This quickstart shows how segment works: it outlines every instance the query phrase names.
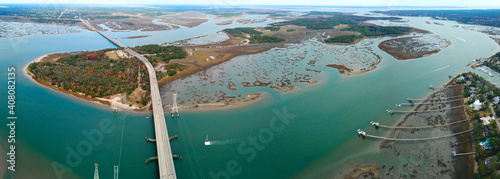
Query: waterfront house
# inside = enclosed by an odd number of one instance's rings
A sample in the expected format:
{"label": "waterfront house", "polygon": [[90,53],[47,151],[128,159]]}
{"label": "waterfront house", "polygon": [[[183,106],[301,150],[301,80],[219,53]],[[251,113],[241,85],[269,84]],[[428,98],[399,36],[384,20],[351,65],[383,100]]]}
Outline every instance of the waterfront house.
{"label": "waterfront house", "polygon": [[494,118],[489,116],[487,117],[481,117],[480,120],[481,120],[483,125],[489,125],[490,124],[490,120],[494,120]]}
{"label": "waterfront house", "polygon": [[491,138],[487,138],[486,140],[479,143],[480,147],[481,146],[483,150],[489,150],[493,148],[490,146],[490,144]]}
{"label": "waterfront house", "polygon": [[478,100],[476,100],[473,104],[469,105],[473,108],[475,109],[473,110],[480,110],[482,106],[482,103]]}
{"label": "waterfront house", "polygon": [[494,97],[493,100],[494,104],[499,104],[500,100],[500,97],[498,96]]}

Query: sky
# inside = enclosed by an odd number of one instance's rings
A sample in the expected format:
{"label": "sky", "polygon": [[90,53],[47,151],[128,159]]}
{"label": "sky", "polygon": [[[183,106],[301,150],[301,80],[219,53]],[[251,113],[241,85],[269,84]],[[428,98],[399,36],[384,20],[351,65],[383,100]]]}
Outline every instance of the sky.
{"label": "sky", "polygon": [[447,6],[470,7],[500,8],[500,0],[1,0],[0,4],[5,3],[21,3],[38,4],[42,3],[47,4],[139,4],[143,5],[150,4],[190,4],[213,5],[227,5],[231,6],[252,5],[312,5],[335,6]]}

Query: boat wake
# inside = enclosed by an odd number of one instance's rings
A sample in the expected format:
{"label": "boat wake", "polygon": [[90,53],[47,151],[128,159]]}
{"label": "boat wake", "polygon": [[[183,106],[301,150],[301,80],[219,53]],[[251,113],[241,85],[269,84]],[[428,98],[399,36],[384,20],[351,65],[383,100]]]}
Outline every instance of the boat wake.
{"label": "boat wake", "polygon": [[431,71],[432,72],[436,72],[447,68],[451,66],[449,65],[447,65],[447,66],[439,68],[435,70]]}
{"label": "boat wake", "polygon": [[466,40],[457,36],[452,35],[454,36],[454,37],[464,42],[466,42]]}
{"label": "boat wake", "polygon": [[218,140],[209,140],[208,138],[208,134],[207,137],[204,143],[206,146],[213,145],[224,145],[238,143],[243,141],[240,139],[234,139]]}

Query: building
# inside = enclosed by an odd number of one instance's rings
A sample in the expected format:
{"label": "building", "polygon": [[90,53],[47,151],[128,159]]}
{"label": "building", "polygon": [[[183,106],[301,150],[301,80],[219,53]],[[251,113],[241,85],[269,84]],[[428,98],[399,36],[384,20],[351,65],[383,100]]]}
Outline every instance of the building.
{"label": "building", "polygon": [[486,140],[479,143],[480,147],[481,146],[483,150],[489,150],[493,148],[490,146],[490,144],[491,138],[487,138]]}
{"label": "building", "polygon": [[500,100],[500,97],[498,96],[494,97],[493,100],[494,104],[499,104]]}
{"label": "building", "polygon": [[469,105],[473,108],[475,109],[473,110],[480,110],[482,106],[482,103],[478,100],[476,100],[473,104]]}
{"label": "building", "polygon": [[489,116],[487,117],[481,117],[480,120],[481,120],[483,125],[489,125],[490,124],[490,120],[494,120],[494,118]]}

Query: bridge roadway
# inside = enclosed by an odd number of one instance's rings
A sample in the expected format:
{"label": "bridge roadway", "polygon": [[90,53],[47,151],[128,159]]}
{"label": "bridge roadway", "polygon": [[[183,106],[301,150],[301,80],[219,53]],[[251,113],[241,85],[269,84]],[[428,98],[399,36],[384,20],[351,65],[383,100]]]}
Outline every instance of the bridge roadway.
{"label": "bridge roadway", "polygon": [[86,20],[80,19],[81,21],[91,29],[96,31],[104,37],[119,47],[123,47],[125,51],[134,56],[144,63],[148,70],[150,82],[151,94],[151,99],[152,103],[154,124],[158,158],[159,174],[161,179],[176,179],[176,175],[173,160],[167,128],[166,123],[164,112],[155,71],[154,68],[147,58],[124,45],[113,38],[98,30],[94,27]]}

